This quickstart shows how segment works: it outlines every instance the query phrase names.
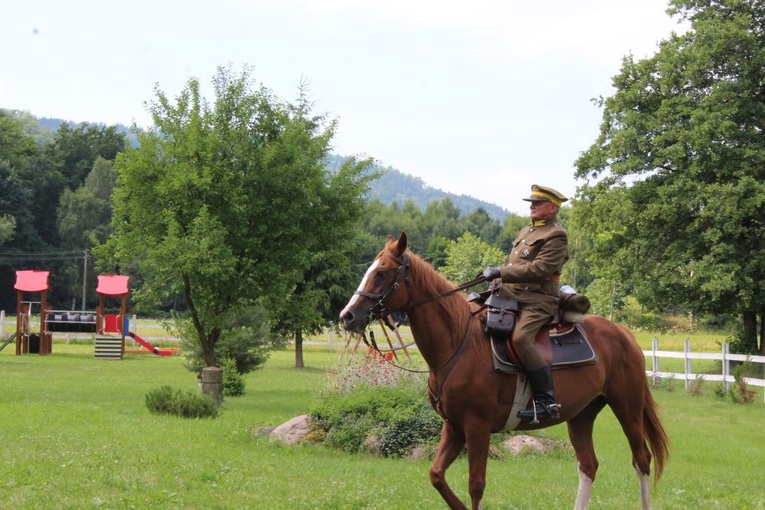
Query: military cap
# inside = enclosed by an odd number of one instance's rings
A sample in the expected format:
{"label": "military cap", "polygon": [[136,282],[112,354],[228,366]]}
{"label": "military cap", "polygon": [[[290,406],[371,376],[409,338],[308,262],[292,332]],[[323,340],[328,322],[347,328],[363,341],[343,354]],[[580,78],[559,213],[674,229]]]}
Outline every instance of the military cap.
{"label": "military cap", "polygon": [[532,192],[530,198],[524,198],[523,200],[532,202],[545,201],[551,202],[557,206],[559,206],[564,202],[568,200],[565,196],[553,188],[540,186],[540,185],[535,184],[530,187]]}

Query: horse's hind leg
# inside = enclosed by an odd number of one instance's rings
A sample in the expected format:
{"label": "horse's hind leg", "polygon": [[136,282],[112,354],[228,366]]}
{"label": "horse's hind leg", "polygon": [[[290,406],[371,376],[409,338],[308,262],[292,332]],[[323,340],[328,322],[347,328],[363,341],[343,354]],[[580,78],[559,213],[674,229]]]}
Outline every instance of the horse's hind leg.
{"label": "horse's hind leg", "polygon": [[598,462],[595,454],[593,440],[593,429],[596,416],[603,408],[606,403],[599,399],[594,401],[578,415],[567,422],[569,437],[576,454],[578,465],[579,482],[575,506],[575,510],[584,510],[588,508],[592,487],[598,467]]}
{"label": "horse's hind leg", "polygon": [[650,472],[651,454],[646,443],[643,427],[643,406],[642,399],[638,402],[631,402],[626,405],[609,404],[622,427],[632,452],[632,463],[637,474],[640,488],[641,510],[647,510],[651,509],[650,494]]}
{"label": "horse's hind leg", "polygon": [[433,463],[430,469],[430,477],[431,483],[446,502],[450,509],[455,510],[462,510],[467,508],[451,489],[446,480],[445,473],[448,468],[459,455],[462,451],[465,445],[466,441],[464,434],[457,430],[448,422],[444,422],[441,433],[441,437],[437,452]]}

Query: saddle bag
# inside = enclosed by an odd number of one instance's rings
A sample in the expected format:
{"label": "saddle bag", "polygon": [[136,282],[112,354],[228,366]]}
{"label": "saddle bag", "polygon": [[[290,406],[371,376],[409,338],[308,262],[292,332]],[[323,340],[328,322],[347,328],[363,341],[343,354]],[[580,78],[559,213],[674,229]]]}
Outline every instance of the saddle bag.
{"label": "saddle bag", "polygon": [[502,298],[496,294],[491,294],[485,301],[487,312],[485,332],[495,338],[500,339],[506,339],[511,336],[514,328],[518,309],[518,304],[516,300]]}

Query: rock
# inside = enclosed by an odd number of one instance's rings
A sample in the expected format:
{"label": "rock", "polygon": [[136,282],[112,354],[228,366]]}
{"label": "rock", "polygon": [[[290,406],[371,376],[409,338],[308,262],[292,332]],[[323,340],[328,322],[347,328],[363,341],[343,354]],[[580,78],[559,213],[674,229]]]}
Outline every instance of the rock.
{"label": "rock", "polygon": [[310,419],[309,415],[301,415],[291,419],[279,426],[269,433],[269,441],[281,441],[288,445],[298,444],[310,431]]}
{"label": "rock", "polygon": [[524,454],[536,454],[545,455],[551,450],[560,444],[556,440],[525,435],[513,435],[503,442],[504,448],[512,455],[516,456]]}
{"label": "rock", "polygon": [[422,460],[427,458],[427,453],[424,447],[417,446],[412,449],[407,458],[411,460]]}
{"label": "rock", "polygon": [[365,440],[363,445],[365,450],[376,455],[380,454],[379,448],[379,444],[377,436],[371,433]]}
{"label": "rock", "polygon": [[258,428],[253,432],[254,436],[258,437],[262,437],[270,435],[270,433],[277,427],[271,426],[263,426]]}

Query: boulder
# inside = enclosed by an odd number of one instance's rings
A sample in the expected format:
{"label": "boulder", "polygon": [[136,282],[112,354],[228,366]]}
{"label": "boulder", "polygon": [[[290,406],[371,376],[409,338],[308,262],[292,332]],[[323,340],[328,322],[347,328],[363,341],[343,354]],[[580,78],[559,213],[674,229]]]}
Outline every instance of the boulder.
{"label": "boulder", "polygon": [[542,438],[526,435],[514,435],[503,441],[503,446],[510,454],[515,456],[527,454],[534,454],[545,455],[555,448],[562,445],[558,441],[547,438]]}
{"label": "boulder", "polygon": [[310,418],[308,414],[295,417],[280,425],[270,432],[269,437],[269,441],[281,441],[288,445],[292,445],[300,443],[310,431]]}

